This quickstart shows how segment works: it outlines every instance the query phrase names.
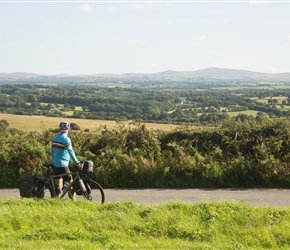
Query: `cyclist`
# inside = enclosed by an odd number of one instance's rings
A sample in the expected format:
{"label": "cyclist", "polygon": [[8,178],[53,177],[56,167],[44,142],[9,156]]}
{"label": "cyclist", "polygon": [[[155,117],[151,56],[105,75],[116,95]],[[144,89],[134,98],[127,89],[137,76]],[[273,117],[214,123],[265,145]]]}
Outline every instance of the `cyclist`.
{"label": "cyclist", "polygon": [[[71,140],[68,135],[70,128],[70,123],[66,121],[62,121],[59,126],[60,126],[60,133],[53,138],[52,143],[51,154],[54,174],[57,175],[63,174],[70,173],[70,170],[68,166],[71,159],[77,167],[82,168],[82,164],[78,160],[73,149],[72,145]],[[59,199],[63,183],[67,182],[71,183],[73,179],[71,174],[62,177],[56,178],[55,182],[56,186],[56,190],[57,196]],[[74,198],[70,191],[68,193],[70,198]]]}

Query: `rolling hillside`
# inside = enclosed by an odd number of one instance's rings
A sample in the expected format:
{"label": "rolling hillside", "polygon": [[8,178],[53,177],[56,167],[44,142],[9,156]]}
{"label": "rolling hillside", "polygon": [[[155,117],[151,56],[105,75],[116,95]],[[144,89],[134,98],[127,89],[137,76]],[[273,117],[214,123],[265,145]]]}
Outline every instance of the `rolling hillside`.
{"label": "rolling hillside", "polygon": [[80,75],[40,75],[32,73],[19,72],[11,73],[0,73],[0,82],[20,82],[31,83],[35,82],[40,83],[52,82],[50,83],[68,82],[72,83],[77,82],[79,83],[84,82],[94,82],[98,83],[105,82],[125,82],[129,83],[140,82],[191,82],[202,81],[206,82],[217,81],[256,82],[283,82],[290,83],[290,72],[280,73],[274,74],[232,69],[218,68],[208,68],[203,70],[191,71],[167,71],[151,74],[135,74],[131,73],[123,74],[102,74]]}

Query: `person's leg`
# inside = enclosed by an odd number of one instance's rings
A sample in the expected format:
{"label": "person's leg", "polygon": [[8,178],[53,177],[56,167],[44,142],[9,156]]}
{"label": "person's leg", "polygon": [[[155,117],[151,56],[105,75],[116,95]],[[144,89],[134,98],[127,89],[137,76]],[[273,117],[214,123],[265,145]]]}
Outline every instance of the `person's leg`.
{"label": "person's leg", "polygon": [[75,201],[76,199],[76,194],[74,191],[73,193],[72,186],[68,192],[68,194],[69,198]]}
{"label": "person's leg", "polygon": [[[68,191],[68,197],[73,200],[77,199],[76,198],[76,195],[74,191],[73,193],[72,186]],[[71,184],[73,182],[73,178],[71,174],[63,177],[63,182],[69,182]],[[66,169],[66,173],[69,173],[70,171],[68,167]]]}
{"label": "person's leg", "polygon": [[57,178],[59,179],[55,179],[56,190],[59,190],[55,192],[57,192],[57,198],[60,198],[61,192],[63,185],[63,179],[61,178]]}
{"label": "person's leg", "polygon": [[[60,198],[61,194],[61,193],[65,179],[68,176],[64,176],[63,178],[61,177],[55,178],[56,192],[57,198]],[[69,167],[53,167],[53,171],[55,175],[58,175],[65,174],[70,172],[68,168]]]}

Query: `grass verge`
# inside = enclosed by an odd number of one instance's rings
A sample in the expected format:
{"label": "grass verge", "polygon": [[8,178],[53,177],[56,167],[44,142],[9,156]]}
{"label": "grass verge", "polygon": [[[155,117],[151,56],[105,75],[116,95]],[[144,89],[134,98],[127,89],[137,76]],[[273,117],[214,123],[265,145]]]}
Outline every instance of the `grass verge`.
{"label": "grass verge", "polygon": [[1,199],[0,204],[0,249],[7,249],[148,249],[290,249],[290,208],[258,207],[235,202],[205,202],[192,205],[190,204],[171,202],[164,204],[152,206],[142,204],[138,205],[131,202],[111,203],[100,205],[84,201],[73,202],[69,201],[24,199]]}

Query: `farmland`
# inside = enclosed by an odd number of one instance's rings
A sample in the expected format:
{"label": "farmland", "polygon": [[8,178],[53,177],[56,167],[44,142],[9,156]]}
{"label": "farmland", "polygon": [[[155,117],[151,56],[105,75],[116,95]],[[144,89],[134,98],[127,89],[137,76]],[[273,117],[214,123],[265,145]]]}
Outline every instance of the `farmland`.
{"label": "farmland", "polygon": [[[284,85],[284,89],[267,88],[272,85],[263,86],[257,85],[255,89],[252,85],[236,89],[240,84],[229,84],[225,86],[221,86],[217,90],[215,85],[173,85],[157,85],[151,89],[142,86],[120,87],[106,87],[86,84],[78,85],[63,85],[51,86],[38,84],[32,85],[0,85],[0,113],[9,114],[38,117],[54,117],[77,120],[77,124],[84,130],[94,130],[101,125],[113,126],[120,123],[129,124],[133,121],[148,123],[151,128],[170,130],[172,125],[165,126],[164,124],[186,125],[216,125],[231,117],[245,116],[256,117],[264,113],[273,118],[288,117],[290,113],[288,100],[290,95],[288,85]],[[83,124],[78,119],[84,119],[87,121]],[[43,128],[42,123],[37,129]],[[31,124],[27,123],[29,129]],[[11,126],[14,126],[12,121]]]}
{"label": "farmland", "polygon": [[[89,129],[89,131],[93,132],[105,127],[109,130],[116,129],[120,124],[115,121],[109,120],[95,120],[89,119],[67,118],[56,117],[34,116],[17,115],[9,114],[0,114],[0,120],[7,120],[9,124],[9,128],[16,128],[17,130],[28,131],[39,131],[58,128],[59,121],[67,119],[69,122],[78,124],[82,130]],[[169,131],[179,127],[178,125],[170,124],[146,123],[146,127],[149,129]],[[133,121],[126,121],[121,124],[128,127],[134,127]]]}

